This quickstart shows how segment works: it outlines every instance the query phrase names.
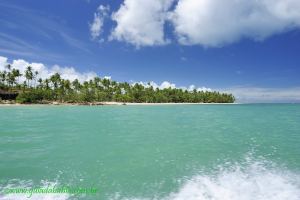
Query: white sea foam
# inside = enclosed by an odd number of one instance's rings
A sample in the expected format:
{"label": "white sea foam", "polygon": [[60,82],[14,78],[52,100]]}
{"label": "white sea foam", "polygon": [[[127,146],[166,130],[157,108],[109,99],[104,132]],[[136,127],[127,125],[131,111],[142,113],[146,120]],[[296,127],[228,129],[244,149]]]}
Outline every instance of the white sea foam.
{"label": "white sea foam", "polygon": [[222,170],[215,175],[198,175],[189,180],[180,188],[178,192],[173,193],[165,199],[170,200],[299,200],[300,198],[299,175],[281,171],[273,170],[269,170],[255,163],[246,169],[241,169],[239,166],[229,170]]}
{"label": "white sea foam", "polygon": [[[184,181],[177,191],[175,191],[164,197],[157,198],[137,197],[126,197],[119,192],[110,199],[115,200],[300,200],[300,176],[299,172],[293,172],[285,168],[277,167],[271,163],[262,160],[258,161],[253,161],[253,159],[246,158],[244,163],[226,163],[217,167],[216,170],[210,170],[213,172],[201,172],[194,176]],[[29,199],[52,200],[63,200],[71,198],[66,194],[35,194]],[[10,183],[0,189],[21,187],[26,188],[31,188],[33,184],[32,181],[26,181],[12,180]],[[28,199],[26,194],[22,195],[18,194],[11,194],[7,195],[0,195],[0,200],[11,200]],[[57,182],[42,181],[40,185],[44,188],[57,185]],[[159,196],[159,194],[154,194],[155,196]]]}
{"label": "white sea foam", "polygon": [[111,199],[126,200],[300,200],[300,176],[298,172],[294,172],[274,166],[272,163],[264,161],[255,161],[247,157],[242,164],[237,164],[227,163],[217,167],[217,169],[210,173],[206,172],[202,172],[183,182],[177,191],[173,192],[165,197],[157,198],[138,198],[140,197],[124,198],[120,194]]}

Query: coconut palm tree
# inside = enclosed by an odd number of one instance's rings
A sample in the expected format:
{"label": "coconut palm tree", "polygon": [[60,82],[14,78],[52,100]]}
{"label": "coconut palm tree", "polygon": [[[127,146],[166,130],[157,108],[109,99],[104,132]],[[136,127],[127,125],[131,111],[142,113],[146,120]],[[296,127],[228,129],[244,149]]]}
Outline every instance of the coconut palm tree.
{"label": "coconut palm tree", "polygon": [[7,74],[7,77],[6,77],[9,88],[11,89],[13,85],[15,82],[15,77],[13,73],[9,71]]}
{"label": "coconut palm tree", "polygon": [[34,88],[36,85],[37,77],[39,73],[37,72],[39,71],[35,71],[34,74],[33,78],[34,80]]}
{"label": "coconut palm tree", "polygon": [[78,92],[80,90],[81,86],[80,81],[79,83],[78,79],[75,79],[72,83],[72,85],[75,91]]}
{"label": "coconut palm tree", "polygon": [[55,100],[57,100],[58,94],[58,87],[61,82],[61,79],[60,74],[56,73],[50,77],[50,81],[51,81],[54,88],[54,92]]}
{"label": "coconut palm tree", "polygon": [[22,75],[18,69],[12,69],[12,74],[15,80],[16,78],[18,79],[16,80],[15,81],[16,85],[19,84],[19,77],[23,76]]}
{"label": "coconut palm tree", "polygon": [[50,83],[49,79],[45,79],[44,84],[45,82],[45,89],[48,90],[50,89],[49,84]]}
{"label": "coconut palm tree", "polygon": [[5,86],[6,76],[7,75],[6,71],[2,71],[4,72],[0,72],[0,77],[1,85]]}
{"label": "coconut palm tree", "polygon": [[42,78],[39,78],[38,80],[39,86],[37,87],[43,88],[43,82]]}
{"label": "coconut palm tree", "polygon": [[[164,88],[166,89],[153,88],[149,82],[147,86],[143,84],[136,84],[130,85],[128,82],[120,83],[106,78],[102,79],[96,77],[92,80],[86,81],[82,84],[76,79],[71,83],[69,80],[61,78],[60,74],[56,73],[49,78],[43,81],[41,78],[37,79],[38,72],[33,72],[32,66],[28,66],[24,73],[25,80],[22,86],[23,92],[19,94],[24,94],[26,89],[26,94],[28,98],[22,98],[25,99],[29,99],[28,102],[32,102],[31,100],[58,100],[58,96],[61,101],[65,100],[77,102],[108,101],[139,102],[199,102],[211,102],[230,103],[235,101],[234,95],[230,94],[207,91],[200,91],[196,90],[191,91],[175,88]],[[11,67],[11,65],[7,65],[4,71],[0,71],[0,87],[4,89],[7,88],[11,91],[15,86],[20,86],[19,79],[22,75],[19,70]],[[32,80],[35,81],[33,87],[31,84]],[[38,81],[38,86],[36,85],[36,81]]]}
{"label": "coconut palm tree", "polygon": [[25,73],[25,77],[27,82],[27,87],[30,87],[29,82],[30,81],[32,81],[33,77],[32,67],[30,66],[29,65],[26,69]]}
{"label": "coconut palm tree", "polygon": [[52,82],[54,89],[57,89],[59,84],[61,80],[60,74],[56,73],[50,77],[50,81]]}

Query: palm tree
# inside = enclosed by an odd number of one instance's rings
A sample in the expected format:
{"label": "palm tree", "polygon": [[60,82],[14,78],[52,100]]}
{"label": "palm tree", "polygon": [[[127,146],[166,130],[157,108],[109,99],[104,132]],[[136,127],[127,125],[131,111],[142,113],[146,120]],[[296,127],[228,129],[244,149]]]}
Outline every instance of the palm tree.
{"label": "palm tree", "polygon": [[15,82],[15,77],[13,73],[12,72],[8,72],[7,75],[7,77],[6,77],[9,88],[11,89],[11,85],[12,87]]}
{"label": "palm tree", "polygon": [[4,72],[0,72],[0,77],[1,83],[4,87],[5,85],[6,75],[6,71],[2,71]]}
{"label": "palm tree", "polygon": [[103,85],[106,89],[110,87],[110,79],[106,78],[104,78],[103,80],[102,78],[102,83]]}
{"label": "palm tree", "polygon": [[58,93],[57,89],[61,80],[60,74],[56,73],[50,77],[50,81],[52,82],[54,89],[55,100],[57,100]]}
{"label": "palm tree", "polygon": [[40,89],[41,88],[43,88],[43,82],[42,78],[39,78],[38,81]]}
{"label": "palm tree", "polygon": [[76,79],[72,82],[73,88],[74,88],[76,92],[80,90],[81,86],[80,81],[79,83],[78,79]]}
{"label": "palm tree", "polygon": [[29,65],[26,69],[25,73],[25,77],[27,81],[27,87],[29,87],[29,80],[30,82],[33,78],[33,74],[31,65],[30,67]]}
{"label": "palm tree", "polygon": [[59,84],[61,80],[60,74],[56,73],[50,77],[50,81],[52,82],[54,89],[57,89]]}
{"label": "palm tree", "polygon": [[101,80],[99,77],[95,77],[94,80],[95,86],[98,87],[99,87],[99,82],[100,84]]}
{"label": "palm tree", "polygon": [[71,84],[69,80],[65,80],[64,83],[64,87],[68,92],[71,88]]}
{"label": "palm tree", "polygon": [[12,65],[8,64],[4,67],[8,70],[6,77],[6,81],[8,86],[10,87],[12,75],[11,74],[11,66]]}
{"label": "palm tree", "polygon": [[45,82],[45,89],[48,90],[50,89],[49,84],[50,83],[49,79],[45,79],[44,84]]}
{"label": "palm tree", "polygon": [[[25,71],[24,76],[26,79],[22,85],[23,93],[27,90],[28,99],[51,100],[57,100],[59,96],[60,101],[64,100],[78,102],[107,101],[111,101],[113,100],[121,102],[172,102],[210,102],[231,103],[235,101],[234,95],[230,94],[206,91],[205,92],[196,90],[190,91],[174,88],[164,88],[166,89],[153,88],[149,82],[147,86],[140,84],[131,85],[127,82],[119,83],[106,78],[102,79],[96,77],[92,80],[86,81],[82,84],[76,79],[71,83],[69,80],[61,78],[60,74],[56,73],[52,75],[49,79],[42,80],[41,78],[37,79],[38,72],[33,72],[32,67],[28,66]],[[11,67],[11,65],[7,65],[4,71],[0,71],[0,87],[4,89],[7,88],[10,90],[16,87],[15,85],[20,86],[19,79],[22,75],[19,70]],[[32,80],[34,80],[34,86],[31,85]],[[36,81],[40,84],[36,87]]]}
{"label": "palm tree", "polygon": [[18,69],[12,69],[12,76],[13,74],[14,78],[17,78],[16,84],[20,83],[19,82],[19,77],[23,76],[22,75]]}
{"label": "palm tree", "polygon": [[38,74],[38,71],[35,71],[34,74],[33,78],[34,80],[34,86],[36,86],[36,82]]}

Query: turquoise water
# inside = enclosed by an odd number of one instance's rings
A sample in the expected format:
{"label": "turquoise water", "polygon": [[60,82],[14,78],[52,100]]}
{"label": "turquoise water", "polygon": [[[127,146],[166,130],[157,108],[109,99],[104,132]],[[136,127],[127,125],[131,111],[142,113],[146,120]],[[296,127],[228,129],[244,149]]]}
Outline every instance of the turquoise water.
{"label": "turquoise water", "polygon": [[216,200],[227,199],[240,200],[279,199],[300,200],[300,104],[245,104],[243,105],[177,105],[155,106],[101,106],[97,107],[81,106],[19,106],[0,107],[0,191],[0,199],[24,199],[24,195],[18,194],[4,195],[3,191],[8,188],[27,188],[52,186],[87,187],[97,187],[97,193],[84,195],[58,194],[34,194],[30,199],[149,199],[184,200],[205,199]]}

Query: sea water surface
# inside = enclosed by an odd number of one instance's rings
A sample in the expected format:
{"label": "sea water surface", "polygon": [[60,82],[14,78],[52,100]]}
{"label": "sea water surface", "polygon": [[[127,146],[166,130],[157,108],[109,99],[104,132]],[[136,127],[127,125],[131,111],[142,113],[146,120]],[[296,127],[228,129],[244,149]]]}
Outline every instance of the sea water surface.
{"label": "sea water surface", "polygon": [[[0,199],[92,199],[115,200],[258,200],[300,200],[300,104],[241,104],[239,105],[167,105],[145,106],[0,106]],[[10,188],[27,188],[40,187],[44,188],[49,186],[94,187],[98,189],[96,194],[79,195],[69,194],[34,194],[29,198],[20,194],[4,194],[4,190]]]}

